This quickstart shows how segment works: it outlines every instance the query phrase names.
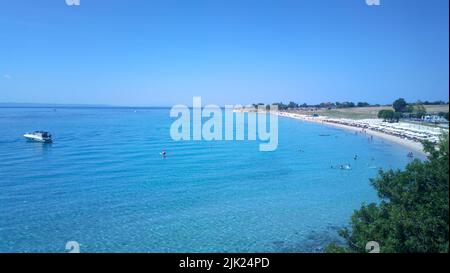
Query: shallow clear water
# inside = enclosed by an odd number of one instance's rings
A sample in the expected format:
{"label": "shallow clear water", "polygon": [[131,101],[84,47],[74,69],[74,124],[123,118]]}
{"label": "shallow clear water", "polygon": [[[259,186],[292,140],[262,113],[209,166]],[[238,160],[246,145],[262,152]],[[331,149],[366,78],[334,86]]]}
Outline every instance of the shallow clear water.
{"label": "shallow clear water", "polygon": [[[279,144],[276,152],[258,152],[258,142],[241,141],[237,142],[175,142],[171,140],[169,130],[172,120],[167,109],[94,109],[0,109],[0,252],[64,252],[66,241],[74,240],[80,243],[82,252],[307,252],[320,251],[324,245],[338,238],[337,229],[346,225],[353,211],[364,202],[377,202],[376,192],[369,184],[369,178],[374,177],[378,168],[403,168],[408,162],[406,149],[376,138],[370,143],[367,136],[344,130],[283,118],[279,119]],[[25,131],[48,130],[54,135],[54,144],[28,143],[22,136]],[[345,171],[330,167],[350,163],[353,169]],[[170,155],[164,160],[159,153],[164,148]],[[352,159],[355,154],[359,155],[359,160]]]}

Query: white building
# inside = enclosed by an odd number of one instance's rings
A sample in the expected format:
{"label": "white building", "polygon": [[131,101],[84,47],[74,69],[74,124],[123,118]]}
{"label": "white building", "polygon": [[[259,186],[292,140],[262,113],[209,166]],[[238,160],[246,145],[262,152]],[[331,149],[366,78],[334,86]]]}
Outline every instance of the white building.
{"label": "white building", "polygon": [[436,115],[427,115],[423,117],[422,116],[422,120],[425,122],[436,123],[448,123],[448,121],[444,118],[440,116]]}

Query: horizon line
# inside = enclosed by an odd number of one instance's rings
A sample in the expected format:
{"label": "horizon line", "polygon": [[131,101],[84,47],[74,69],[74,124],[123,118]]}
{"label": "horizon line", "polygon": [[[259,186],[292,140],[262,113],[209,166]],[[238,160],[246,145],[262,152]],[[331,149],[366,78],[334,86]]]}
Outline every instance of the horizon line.
{"label": "horizon line", "polygon": [[[153,105],[155,106],[147,105],[136,106],[128,105],[121,105],[101,104],[67,103],[46,103],[18,102],[0,102],[0,108],[106,108],[161,108],[159,109],[170,108],[174,106],[162,105]],[[369,106],[365,107],[382,106],[389,106],[393,103],[382,104],[384,103],[369,103]],[[442,102],[446,105],[449,105],[449,102],[444,100],[426,101],[418,100],[424,103],[426,102],[430,103],[437,102]],[[249,104],[238,104],[242,106],[260,104],[258,103],[251,103]],[[312,104],[306,104],[309,106],[317,106],[322,103]],[[271,104],[280,103],[286,104],[282,102],[274,102]],[[353,102],[351,101],[341,101],[344,102]],[[269,104],[264,103],[265,106]],[[300,102],[296,104],[301,105]],[[328,102],[321,102],[324,103],[330,103]],[[416,103],[415,101],[410,103]]]}

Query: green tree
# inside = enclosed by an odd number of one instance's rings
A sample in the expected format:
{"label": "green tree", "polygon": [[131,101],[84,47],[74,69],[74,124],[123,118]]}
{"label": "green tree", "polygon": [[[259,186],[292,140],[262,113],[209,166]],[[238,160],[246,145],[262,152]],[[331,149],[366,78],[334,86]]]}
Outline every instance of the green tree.
{"label": "green tree", "polygon": [[277,105],[279,110],[285,110],[289,107],[281,102],[278,103],[274,103],[271,105]]}
{"label": "green tree", "polygon": [[365,252],[365,247],[368,241],[375,241],[379,243],[381,252],[400,252],[404,253],[419,252],[449,252],[449,142],[448,133],[442,137],[437,147],[428,142],[424,144],[424,149],[428,154],[428,159],[424,161],[416,160],[407,165],[405,171],[397,170],[381,171],[376,179],[371,180],[371,184],[375,187],[381,200],[379,204],[364,205],[353,214],[350,223],[350,228],[346,228],[340,231],[340,235],[346,240],[348,246],[340,246],[335,243],[328,246],[326,251],[333,252]]}
{"label": "green tree", "polygon": [[358,102],[357,105],[357,107],[366,107],[370,106],[370,104],[366,102]]}
{"label": "green tree", "polygon": [[398,112],[412,113],[414,110],[414,105],[408,105],[401,111]]}
{"label": "green tree", "polygon": [[426,108],[422,105],[418,104],[419,105],[414,106],[413,111],[413,115],[418,118],[421,118],[427,114]]}
{"label": "green tree", "polygon": [[440,112],[439,115],[440,116],[444,118],[448,121],[449,121],[449,112]]}
{"label": "green tree", "polygon": [[393,110],[388,110],[384,109],[386,110],[380,110],[378,113],[378,118],[380,118],[384,120],[385,121],[393,121],[395,114]]}
{"label": "green tree", "polygon": [[395,112],[393,117],[391,121],[399,122],[399,120],[403,117],[403,113],[399,112]]}
{"label": "green tree", "polygon": [[405,100],[406,99],[400,98],[398,99],[397,100],[393,102],[393,107],[396,113],[397,112],[402,112],[406,110],[407,104]]}
{"label": "green tree", "polygon": [[289,108],[293,109],[298,108],[298,104],[296,103],[291,101],[287,106]]}

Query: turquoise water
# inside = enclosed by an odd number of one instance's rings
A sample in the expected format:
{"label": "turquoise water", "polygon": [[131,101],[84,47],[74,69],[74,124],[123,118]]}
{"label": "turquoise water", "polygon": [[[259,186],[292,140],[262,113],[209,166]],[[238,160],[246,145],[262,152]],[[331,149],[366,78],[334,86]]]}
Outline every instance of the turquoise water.
{"label": "turquoise water", "polygon": [[[359,208],[362,202],[377,201],[376,193],[369,183],[369,178],[374,177],[380,167],[402,168],[408,163],[407,150],[376,138],[371,143],[365,135],[356,135],[352,132],[284,118],[279,119],[279,144],[276,152],[258,152],[258,142],[241,141],[231,142],[173,142],[168,131],[173,120],[169,118],[169,109],[89,109],[0,109],[0,252],[64,252],[66,242],[72,240],[81,243],[81,252],[316,252],[329,242],[338,238],[336,230],[346,225],[354,209]],[[24,132],[39,129],[48,130],[54,135],[54,144],[28,143],[22,136]],[[351,163],[353,170],[338,170],[330,166]],[[164,159],[158,153],[165,148],[169,156]],[[352,159],[355,154],[359,155],[359,160]]]}

